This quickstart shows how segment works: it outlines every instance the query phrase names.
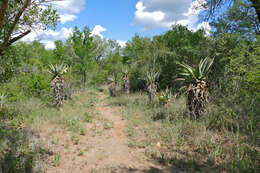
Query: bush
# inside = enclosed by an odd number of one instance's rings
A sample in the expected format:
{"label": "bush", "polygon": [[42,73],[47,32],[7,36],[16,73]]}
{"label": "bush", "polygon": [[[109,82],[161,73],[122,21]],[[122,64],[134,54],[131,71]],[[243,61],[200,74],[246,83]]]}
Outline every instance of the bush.
{"label": "bush", "polygon": [[41,97],[42,93],[50,92],[50,83],[49,79],[45,76],[41,74],[33,74],[29,76],[28,79],[26,88],[27,92],[25,93],[31,93],[31,96],[40,97]]}
{"label": "bush", "polygon": [[37,97],[44,101],[50,100],[48,99],[51,95],[50,86],[50,82],[47,76],[41,73],[31,74],[30,74],[21,73],[14,78],[13,78],[10,82],[2,84],[1,88],[0,88],[3,93],[6,93],[8,102],[16,102],[18,101],[27,99],[31,97]]}

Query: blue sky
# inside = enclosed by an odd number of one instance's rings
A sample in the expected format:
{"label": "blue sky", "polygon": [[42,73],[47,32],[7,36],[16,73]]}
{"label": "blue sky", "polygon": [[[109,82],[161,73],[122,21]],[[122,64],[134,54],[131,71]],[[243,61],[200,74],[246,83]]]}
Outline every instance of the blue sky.
{"label": "blue sky", "polygon": [[104,37],[116,40],[129,40],[136,33],[147,35],[153,35],[162,31],[164,29],[157,29],[149,30],[145,32],[141,32],[142,28],[133,24],[134,15],[136,8],[136,4],[139,0],[87,0],[83,10],[79,13],[78,17],[75,21],[66,23],[65,25],[59,25],[59,28],[64,26],[68,27],[72,27],[77,26],[81,28],[87,26],[91,29],[98,25],[103,26],[106,30],[106,32],[103,32]]}
{"label": "blue sky", "polygon": [[22,40],[29,41],[38,40],[45,44],[46,48],[50,49],[55,47],[54,42],[56,40],[66,40],[71,34],[74,27],[77,26],[82,29],[84,26],[88,26],[94,35],[98,35],[101,37],[116,40],[120,43],[121,46],[124,46],[125,42],[131,39],[136,33],[142,36],[146,36],[151,37],[157,34],[160,34],[170,29],[173,24],[181,24],[187,26],[194,31],[202,27],[209,31],[211,26],[206,22],[199,23],[199,19],[198,14],[204,10],[201,8],[201,4],[205,3],[205,0],[64,0],[53,3],[53,7],[57,9],[61,17],[61,20],[55,31],[50,29],[44,31],[38,30],[33,32]]}

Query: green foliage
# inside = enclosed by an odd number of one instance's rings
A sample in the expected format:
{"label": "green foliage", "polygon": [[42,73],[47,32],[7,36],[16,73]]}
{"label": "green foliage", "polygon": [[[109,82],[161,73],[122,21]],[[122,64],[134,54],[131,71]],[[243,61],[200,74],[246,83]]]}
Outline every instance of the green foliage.
{"label": "green foliage", "polygon": [[[122,76],[127,75],[130,79],[131,89],[135,91],[149,89],[151,98],[158,96],[156,102],[153,107],[149,106],[147,98],[143,94],[133,92],[130,97],[120,96],[113,99],[111,103],[126,109],[127,114],[126,118],[131,121],[127,128],[130,139],[130,145],[134,147],[151,147],[158,142],[164,146],[158,155],[153,154],[154,158],[157,158],[164,163],[173,163],[179,166],[187,165],[198,171],[202,169],[194,159],[194,155],[199,155],[198,161],[216,169],[218,173],[220,169],[229,172],[253,172],[257,167],[257,156],[253,153],[259,150],[258,142],[255,137],[259,136],[260,78],[260,40],[257,36],[259,22],[256,21],[256,13],[247,1],[238,0],[231,4],[231,8],[226,11],[219,19],[212,22],[213,36],[206,36],[204,30],[191,31],[186,27],[178,25],[174,26],[166,32],[151,38],[136,35],[127,43],[125,48],[121,48],[116,41],[103,39],[93,35],[88,27],[81,30],[75,26],[72,36],[66,41],[55,41],[55,50],[46,50],[43,44],[36,41],[29,43],[20,42],[7,48],[0,58],[0,119],[8,119],[16,125],[28,121],[34,121],[40,117],[47,117],[55,113],[59,115],[58,110],[50,110],[45,107],[51,98],[50,83],[50,73],[53,78],[64,76],[64,82],[65,97],[71,99],[64,112],[69,112],[58,121],[63,123],[72,131],[85,135],[82,121],[91,123],[95,115],[94,111],[84,112],[93,108],[97,101],[89,91],[83,98],[90,98],[88,103],[78,101],[72,96],[80,87],[81,83],[90,87],[106,83],[107,79],[115,84],[110,87],[117,96],[116,87],[121,80]],[[199,121],[195,122],[187,118],[186,103],[183,95],[169,104],[169,100],[173,97],[170,91],[177,93],[183,93],[182,84],[174,80],[180,74],[187,83],[207,82],[207,88],[211,94],[209,98],[210,102],[207,115]],[[20,31],[22,26],[18,25],[38,22],[42,23],[47,27],[55,25],[58,17],[55,10],[51,10],[51,8],[41,9],[37,6],[29,6],[16,25],[14,31]],[[9,163],[15,167],[7,165],[7,170],[25,172],[24,161],[28,160],[29,166],[32,166],[32,150],[25,145],[23,157],[13,158],[13,154],[0,156],[0,162]],[[24,1],[9,1],[8,16],[16,15]],[[0,28],[0,55],[6,31],[11,26],[5,21],[4,26]],[[80,142],[78,136],[73,135],[71,139],[76,145]],[[60,155],[56,154],[54,164],[58,166],[60,159]],[[178,158],[180,154],[185,156],[190,162],[182,161]],[[77,110],[83,105],[83,112],[74,112],[71,106]],[[112,128],[111,124],[105,123],[104,128]],[[171,157],[166,154],[175,153],[177,157]],[[1,139],[6,137],[1,130]],[[184,153],[193,153],[192,158]],[[138,138],[140,133],[145,133],[142,137]],[[181,66],[183,73],[178,73]],[[149,141],[144,140],[144,136],[149,138]],[[38,110],[30,108],[34,105]],[[45,71],[49,67],[49,74]],[[160,120],[154,124],[153,120]],[[168,104],[164,107],[159,105]],[[168,86],[170,90],[165,90]],[[37,102],[40,106],[35,106]],[[14,135],[16,139],[21,139]]]}
{"label": "green foliage", "polygon": [[38,97],[42,99],[47,101],[48,96],[50,91],[50,82],[47,76],[39,73],[26,75],[27,74],[20,73],[22,74],[18,75],[14,78],[8,83],[2,84],[1,87],[2,92],[6,92],[7,98],[9,102],[13,102],[26,99],[30,97]]}
{"label": "green foliage", "polygon": [[199,64],[194,68],[188,65],[189,64],[181,63],[177,63],[183,68],[183,72],[179,74],[186,78],[178,78],[177,80],[183,80],[187,79],[194,82],[199,82],[206,81],[207,74],[208,74],[212,65],[213,65],[214,59],[211,59],[207,57],[203,59],[202,58]]}
{"label": "green foliage", "polygon": [[23,82],[24,82],[25,86],[24,84],[25,93],[32,93],[28,96],[34,96],[36,97],[43,98],[43,95],[48,94],[49,91],[50,93],[49,87],[50,89],[50,84],[49,79],[45,76],[47,75],[39,74],[32,74],[28,76],[30,77],[26,77]]}
{"label": "green foliage", "polygon": [[159,105],[163,105],[163,106],[170,103],[170,102],[173,98],[172,92],[167,88],[165,91],[161,91],[160,94],[159,92],[157,96],[159,101]]}
{"label": "green foliage", "polygon": [[93,58],[94,54],[93,53],[95,48],[94,39],[92,36],[90,30],[86,26],[82,32],[76,27],[75,26],[72,37],[69,40],[69,42],[72,46],[74,54],[74,61],[77,67],[78,72],[80,73],[82,77],[82,81],[85,87],[86,83],[87,69],[88,63],[92,61],[94,57]]}
{"label": "green foliage", "polygon": [[[222,13],[211,22],[211,25],[215,27],[216,31],[214,32],[214,36],[217,37],[225,33],[233,34],[234,33],[239,33],[245,38],[251,39],[255,39],[256,35],[260,33],[259,25],[260,27],[260,21],[257,21],[257,15],[255,10],[251,2],[247,1],[239,0],[235,0],[229,9],[228,7],[227,10]],[[256,0],[255,3],[257,2]]]}

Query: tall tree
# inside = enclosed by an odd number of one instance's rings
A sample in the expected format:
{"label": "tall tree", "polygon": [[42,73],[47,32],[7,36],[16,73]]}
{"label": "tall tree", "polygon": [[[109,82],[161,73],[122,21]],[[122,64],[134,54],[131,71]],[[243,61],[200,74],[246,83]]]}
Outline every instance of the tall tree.
{"label": "tall tree", "polygon": [[87,70],[87,66],[89,62],[94,61],[95,57],[95,53],[96,45],[94,41],[94,38],[91,33],[88,27],[85,27],[82,32],[76,27],[75,26],[72,37],[71,36],[70,41],[75,52],[76,58],[75,60],[78,65],[79,72],[82,76],[82,81],[85,88],[86,82]]}
{"label": "tall tree", "polygon": [[57,11],[51,8],[50,2],[54,1],[56,0],[2,0],[0,3],[0,55],[11,45],[15,42],[27,35],[34,29],[45,29],[48,27],[52,27],[56,26],[59,17],[58,16]]}

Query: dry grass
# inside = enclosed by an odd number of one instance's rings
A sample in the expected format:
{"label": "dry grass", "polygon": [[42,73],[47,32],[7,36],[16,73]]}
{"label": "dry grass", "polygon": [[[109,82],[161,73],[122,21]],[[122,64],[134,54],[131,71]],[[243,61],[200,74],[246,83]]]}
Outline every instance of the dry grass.
{"label": "dry grass", "polygon": [[[260,148],[254,143],[250,142],[249,136],[237,130],[231,130],[223,127],[225,126],[212,127],[212,124],[216,124],[214,116],[217,112],[212,113],[212,109],[205,118],[199,121],[194,121],[189,119],[185,107],[185,98],[183,97],[176,99],[167,107],[161,107],[157,105],[152,106],[148,104],[147,96],[143,93],[134,93],[130,97],[122,96],[111,99],[110,103],[113,105],[120,105],[128,122],[127,124],[129,140],[129,146],[136,147],[145,148],[147,155],[159,161],[160,163],[173,166],[173,169],[180,169],[186,172],[257,172],[259,169],[259,154]],[[215,109],[214,109],[214,111],[220,111]]]}
{"label": "dry grass", "polygon": [[[0,129],[0,164],[2,168],[0,171],[9,172],[44,172],[50,163],[57,166],[61,157],[59,153],[56,153],[54,148],[60,145],[60,141],[58,136],[54,137],[58,133],[70,132],[73,143],[79,143],[79,138],[78,136],[86,134],[85,123],[90,122],[98,116],[94,106],[99,104],[97,99],[96,90],[89,88],[89,89],[73,96],[71,100],[66,101],[61,109],[52,108],[45,105],[38,98],[32,98],[8,107],[12,109],[16,109],[17,115],[11,119],[2,121]],[[43,133],[50,137],[53,137],[51,144],[46,143],[45,139],[41,138],[41,133]]]}
{"label": "dry grass", "polygon": [[[44,172],[48,166],[59,167],[61,160],[65,157],[64,153],[59,150],[61,146],[67,150],[77,147],[76,154],[70,158],[73,162],[77,156],[82,158],[90,150],[90,146],[82,147],[82,139],[86,139],[90,137],[99,139],[104,134],[110,133],[110,130],[117,132],[116,128],[121,126],[113,121],[103,117],[98,114],[99,111],[105,112],[115,106],[120,106],[123,117],[126,121],[125,133],[128,138],[128,146],[133,149],[139,149],[145,152],[147,156],[161,164],[177,172],[258,172],[260,163],[259,158],[260,149],[257,140],[258,132],[251,128],[250,136],[240,130],[236,120],[232,119],[233,115],[231,111],[221,109],[213,104],[210,108],[208,116],[199,121],[190,120],[186,111],[185,104],[185,98],[181,97],[172,101],[170,105],[165,106],[159,106],[158,104],[150,105],[147,97],[145,93],[136,93],[132,94],[128,97],[123,95],[113,98],[108,97],[104,98],[108,105],[101,105],[97,90],[89,88],[85,91],[73,96],[71,100],[66,101],[63,107],[59,110],[42,104],[40,100],[34,98],[12,106],[20,108],[16,117],[9,121],[2,122],[3,126],[0,129],[0,164],[5,165],[5,169],[11,172]],[[108,95],[107,90],[102,89],[103,95]],[[132,172],[126,168],[119,169]],[[224,112],[226,116],[219,116]]]}

